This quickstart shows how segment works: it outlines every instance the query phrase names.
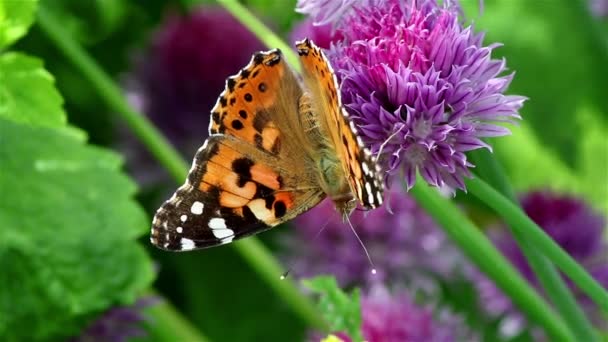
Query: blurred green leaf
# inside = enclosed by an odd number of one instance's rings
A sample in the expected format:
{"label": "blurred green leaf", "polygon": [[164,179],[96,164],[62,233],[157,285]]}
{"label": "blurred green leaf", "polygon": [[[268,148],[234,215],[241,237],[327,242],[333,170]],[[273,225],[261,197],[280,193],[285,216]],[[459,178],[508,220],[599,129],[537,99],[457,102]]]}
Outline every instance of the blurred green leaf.
{"label": "blurred green leaf", "polygon": [[[543,0],[537,1],[515,0],[485,0],[482,15],[478,15],[476,10],[471,10],[468,15],[474,20],[476,29],[487,31],[486,45],[493,42],[500,42],[505,45],[493,53],[498,57],[504,56],[510,69],[517,72],[508,93],[524,95],[530,98],[522,110],[522,116],[538,136],[539,141],[570,167],[575,168],[576,158],[582,139],[586,132],[576,116],[580,106],[590,103],[599,108],[595,113],[604,123],[608,122],[608,103],[605,99],[608,92],[608,58],[606,54],[605,42],[600,41],[590,22],[597,19],[591,17],[587,8],[588,0]],[[470,6],[478,1],[466,0],[465,5]]]}
{"label": "blurred green leaf", "polygon": [[579,123],[584,129],[585,133],[582,138],[577,155],[577,166],[579,177],[581,181],[581,192],[585,194],[587,199],[597,207],[603,209],[603,214],[608,216],[608,128],[608,124],[602,123],[590,108],[581,107],[577,116],[579,119]]}
{"label": "blurred green leaf", "polygon": [[83,328],[90,316],[115,304],[130,304],[153,280],[152,264],[144,251],[134,240],[146,232],[148,226],[145,214],[132,198],[136,186],[120,172],[121,160],[116,154],[84,144],[83,139],[46,127],[36,127],[0,118],[0,162],[2,169],[0,176],[0,188],[5,195],[0,212],[0,282],[0,335],[7,340],[52,340],[76,334]]}
{"label": "blurred green leaf", "polygon": [[66,123],[66,116],[61,106],[63,101],[54,84],[54,77],[44,69],[43,62],[39,59],[15,52],[9,52],[0,55],[0,116],[18,122],[47,126],[60,127]]}
{"label": "blurred green leaf", "polygon": [[320,276],[312,279],[304,280],[304,285],[316,293],[320,294],[319,307],[326,321],[329,323],[331,332],[345,332],[354,341],[363,341],[361,333],[361,319],[360,292],[356,288],[350,296],[343,291],[338,285],[334,277],[326,276]]}
{"label": "blurred green leaf", "polygon": [[130,2],[119,0],[92,0],[84,1],[62,0],[43,0],[45,7],[51,10],[57,17],[61,19],[63,25],[77,41],[86,45],[90,45],[106,39],[113,33],[125,24],[128,14],[128,9]]}
{"label": "blurred green leaf", "polygon": [[37,6],[38,0],[0,0],[0,49],[5,47],[11,44],[26,34],[30,26],[33,22]]}

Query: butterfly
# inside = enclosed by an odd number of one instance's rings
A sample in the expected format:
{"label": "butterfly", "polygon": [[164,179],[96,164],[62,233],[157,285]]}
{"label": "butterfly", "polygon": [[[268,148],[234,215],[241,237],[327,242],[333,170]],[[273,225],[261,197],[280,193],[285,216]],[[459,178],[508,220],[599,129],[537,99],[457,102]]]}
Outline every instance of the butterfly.
{"label": "butterfly", "polygon": [[212,110],[208,138],[196,154],[185,183],[159,208],[154,217],[151,232],[151,243],[160,248],[171,251],[183,251],[209,247],[229,243],[234,240],[264,231],[289,220],[310,209],[327,197],[332,199],[338,212],[346,218],[359,203],[366,208],[376,208],[383,203],[383,181],[379,167],[357,133],[356,128],[342,105],[336,76],[324,53],[309,38],[295,43],[303,71],[300,78],[289,68],[279,49],[255,53],[249,63],[238,74],[228,78],[224,89]]}

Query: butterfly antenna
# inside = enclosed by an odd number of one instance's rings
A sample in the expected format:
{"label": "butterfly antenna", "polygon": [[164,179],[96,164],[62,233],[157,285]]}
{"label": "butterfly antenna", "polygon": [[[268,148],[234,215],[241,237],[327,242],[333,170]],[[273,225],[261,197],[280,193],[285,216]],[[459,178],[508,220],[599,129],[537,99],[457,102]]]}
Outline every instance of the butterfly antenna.
{"label": "butterfly antenna", "polygon": [[[330,215],[329,217],[312,239],[311,244],[315,242],[320,235],[325,229],[328,225],[329,223],[334,217],[337,212],[334,211],[334,214]],[[280,280],[283,280],[287,278],[287,277],[291,272],[293,268],[292,266],[289,266],[285,272],[280,276]]]}
{"label": "butterfly antenna", "polygon": [[385,146],[399,133],[400,133],[405,126],[406,125],[401,124],[399,129],[390,135],[381,145],[376,155],[377,156],[376,160],[378,160],[380,157]]}
{"label": "butterfly antenna", "polygon": [[345,215],[344,217],[351,229],[361,246],[365,253],[372,268],[371,271],[372,274],[376,274],[377,272],[373,262],[369,253],[363,242],[355,230],[352,224],[348,215]]}

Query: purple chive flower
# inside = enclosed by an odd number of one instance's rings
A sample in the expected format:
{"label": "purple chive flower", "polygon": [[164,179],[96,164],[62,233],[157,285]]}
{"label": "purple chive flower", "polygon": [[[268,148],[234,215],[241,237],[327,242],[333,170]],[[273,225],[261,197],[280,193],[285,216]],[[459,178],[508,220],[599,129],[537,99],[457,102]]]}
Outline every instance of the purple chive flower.
{"label": "purple chive flower", "polygon": [[330,24],[320,25],[314,25],[313,21],[309,18],[297,24],[293,29],[290,35],[290,41],[295,42],[303,39],[308,38],[314,41],[316,45],[324,49],[330,48],[332,42],[338,41],[343,38],[338,33],[333,30]]}
{"label": "purple chive flower", "polygon": [[146,336],[146,332],[143,327],[144,323],[149,319],[141,313],[145,309],[157,303],[157,299],[149,297],[138,299],[132,306],[116,307],[109,309],[98,318],[78,337],[73,338],[69,341],[76,342],[103,341],[110,342],[124,342],[132,340],[134,338],[141,338]]}
{"label": "purple chive flower", "polygon": [[[430,306],[421,306],[415,303],[411,296],[407,293],[392,294],[385,288],[381,286],[375,286],[368,294],[363,296],[361,301],[362,317],[361,331],[365,341],[372,342],[400,342],[405,341],[420,342],[425,341],[440,342],[463,341],[477,341],[478,337],[469,329],[463,319],[447,310]],[[343,341],[350,342],[350,338],[343,333],[333,334]]]}
{"label": "purple chive flower", "polygon": [[227,77],[234,74],[247,63],[255,51],[263,50],[264,46],[256,37],[228,12],[218,7],[207,7],[203,6],[186,16],[176,15],[169,16],[152,38],[151,44],[147,52],[138,56],[138,64],[130,80],[131,86],[129,97],[175,144],[189,156],[195,152],[207,136],[210,112],[224,86]]}
{"label": "purple chive flower", "polygon": [[[596,213],[584,202],[578,198],[547,192],[532,192],[523,197],[521,201],[522,207],[532,220],[536,223],[566,251],[577,261],[587,269],[591,275],[605,287],[608,287],[608,245],[605,239],[605,219]],[[502,332],[505,336],[510,336],[518,333],[527,326],[522,315],[517,312],[508,298],[488,279],[482,273],[474,272],[473,279],[478,289],[479,296],[484,310],[494,317],[503,317]],[[531,284],[540,289],[541,287],[514,240],[505,227],[497,227],[489,233],[496,246],[516,267],[520,272]],[[608,323],[592,302],[574,286],[570,286],[576,297],[593,322],[600,328],[607,329]]]}
{"label": "purple chive flower", "polygon": [[[331,201],[326,201],[295,220],[296,230],[288,236],[283,237],[282,243],[288,253],[285,258],[298,277],[308,277],[323,274],[333,274],[341,286],[364,285],[385,281],[393,283],[403,280],[408,281],[411,286],[432,291],[433,282],[429,281],[432,276],[448,278],[457,276],[460,268],[464,265],[465,259],[433,221],[402,189],[395,189],[387,194],[387,205],[369,212],[356,211],[349,217],[355,229],[368,250],[377,272],[372,274],[372,269],[365,253],[350,227],[337,215]],[[326,227],[320,232],[321,227]]]}
{"label": "purple chive flower", "polygon": [[[459,20],[460,8],[452,1],[444,1],[442,6],[434,0],[405,1],[387,0],[377,5],[350,9],[351,14],[337,25],[337,33],[344,38],[331,47],[329,57],[341,81],[342,100],[358,127],[362,137],[375,154],[382,153],[386,168],[391,173],[404,172],[408,188],[414,186],[417,169],[430,185],[464,189],[463,177],[470,177],[469,167],[473,167],[464,153],[479,148],[492,149],[482,138],[508,135],[510,131],[496,123],[511,122],[520,118],[518,111],[523,105],[525,97],[503,95],[514,74],[502,75],[505,69],[505,61],[492,59],[491,52],[501,44],[482,46],[483,34],[475,34],[471,27],[464,28]],[[313,1],[308,1],[301,9],[306,9],[308,13],[321,15],[311,9]],[[327,9],[317,8],[320,13],[326,13]]]}

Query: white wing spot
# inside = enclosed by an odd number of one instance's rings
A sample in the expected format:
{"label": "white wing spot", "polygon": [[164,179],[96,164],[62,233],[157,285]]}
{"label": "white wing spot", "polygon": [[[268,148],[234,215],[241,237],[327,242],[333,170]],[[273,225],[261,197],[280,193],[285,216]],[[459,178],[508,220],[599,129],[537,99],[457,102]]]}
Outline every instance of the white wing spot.
{"label": "white wing spot", "polygon": [[183,228],[181,226],[176,228],[176,232],[181,234],[183,232]]}
{"label": "white wing spot", "polygon": [[234,236],[230,236],[228,237],[227,237],[221,240],[221,244],[226,244],[232,242],[232,241],[234,238]]}
{"label": "white wing spot", "polygon": [[204,207],[204,205],[202,202],[196,201],[192,204],[191,208],[191,212],[196,215],[201,215],[203,211]]}
{"label": "white wing spot", "polygon": [[370,171],[369,167],[368,167],[367,163],[363,162],[361,165],[362,169],[364,173],[364,174],[369,175]]}
{"label": "white wing spot", "polygon": [[234,236],[234,234],[233,230],[229,229],[213,229],[212,231],[215,237],[222,240]]}
{"label": "white wing spot", "polygon": [[187,218],[187,215],[183,214],[185,215],[181,215],[180,217],[180,221],[182,222],[186,222]]}
{"label": "white wing spot", "polygon": [[191,250],[195,248],[195,244],[193,240],[185,238],[181,238],[180,242],[181,246],[181,250]]}
{"label": "white wing spot", "polygon": [[365,186],[370,204],[374,204],[374,198],[371,186],[372,185],[368,182],[366,182]]}
{"label": "white wing spot", "polygon": [[208,224],[211,229],[227,229],[227,227],[224,219],[222,218],[212,218],[209,222]]}

